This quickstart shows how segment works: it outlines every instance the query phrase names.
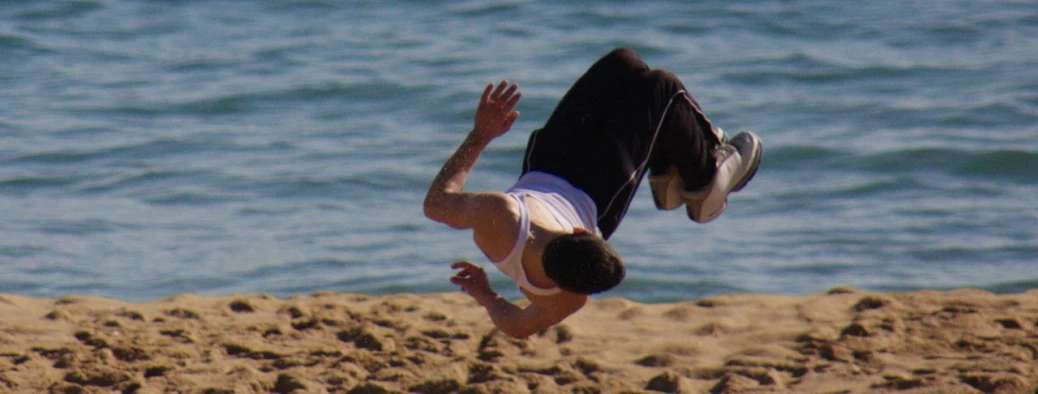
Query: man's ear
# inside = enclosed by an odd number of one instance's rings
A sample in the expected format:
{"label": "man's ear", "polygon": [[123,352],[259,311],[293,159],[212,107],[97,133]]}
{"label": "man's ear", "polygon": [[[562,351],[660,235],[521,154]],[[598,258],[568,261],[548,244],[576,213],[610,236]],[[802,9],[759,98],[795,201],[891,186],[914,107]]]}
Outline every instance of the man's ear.
{"label": "man's ear", "polygon": [[574,234],[589,234],[591,233],[587,230],[583,228],[577,227],[575,227],[573,231]]}

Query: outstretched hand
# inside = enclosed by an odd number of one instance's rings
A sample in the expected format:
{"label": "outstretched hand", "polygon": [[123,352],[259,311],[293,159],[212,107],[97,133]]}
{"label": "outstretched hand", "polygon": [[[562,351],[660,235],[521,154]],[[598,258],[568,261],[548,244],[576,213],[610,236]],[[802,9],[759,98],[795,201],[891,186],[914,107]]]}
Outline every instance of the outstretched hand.
{"label": "outstretched hand", "polygon": [[496,85],[492,83],[488,84],[483,93],[475,117],[475,132],[488,139],[493,139],[507,132],[519,116],[519,112],[513,110],[521,97],[517,84],[510,84],[506,80]]}
{"label": "outstretched hand", "polygon": [[479,266],[467,261],[459,261],[451,265],[451,269],[461,269],[454,276],[450,278],[451,283],[459,286],[465,292],[471,296],[481,305],[486,305],[486,303],[495,299],[498,295],[490,288],[488,276],[485,271]]}

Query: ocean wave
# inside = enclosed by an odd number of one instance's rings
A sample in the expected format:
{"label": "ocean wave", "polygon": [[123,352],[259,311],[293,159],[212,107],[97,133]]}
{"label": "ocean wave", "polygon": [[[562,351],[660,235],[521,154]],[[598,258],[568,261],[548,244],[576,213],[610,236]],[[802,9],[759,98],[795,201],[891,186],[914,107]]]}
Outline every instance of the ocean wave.
{"label": "ocean wave", "polygon": [[831,197],[854,198],[862,198],[879,195],[890,195],[896,193],[908,191],[935,190],[937,189],[917,179],[908,177],[899,177],[891,179],[879,180],[866,182],[862,184],[857,184],[845,186],[830,192]]}
{"label": "ocean wave", "polygon": [[82,187],[79,191],[85,193],[104,193],[116,191],[124,191],[130,189],[147,188],[154,187],[158,184],[168,183],[170,180],[179,179],[206,178],[208,174],[200,174],[196,172],[188,172],[164,170],[146,170],[96,182],[90,183]]}
{"label": "ocean wave", "polygon": [[[255,91],[229,92],[224,91],[204,97],[165,101],[155,98],[126,102],[101,103],[70,108],[73,113],[96,116],[128,115],[134,117],[165,117],[179,115],[198,117],[209,117],[269,113],[308,104],[325,103],[336,105],[336,113],[346,113],[384,109],[387,102],[404,108],[407,99],[427,91],[429,87],[417,86],[407,86],[389,81],[373,81],[357,83],[332,82],[304,84],[277,89]],[[193,61],[169,67],[197,68],[201,70],[237,66],[218,63]],[[133,81],[128,84],[144,86],[154,84],[146,81]],[[128,82],[119,82],[124,86]]]}
{"label": "ocean wave", "polygon": [[104,277],[104,274],[96,272],[88,267],[83,266],[52,264],[39,264],[25,267],[19,270],[20,272],[32,275],[49,276],[63,276],[79,278],[90,278],[95,279]]}
{"label": "ocean wave", "polygon": [[753,8],[730,6],[726,9],[725,15],[740,15],[738,27],[750,31],[769,36],[804,38],[813,39],[821,36],[832,37],[844,37],[851,38],[869,34],[876,34],[868,26],[857,21],[839,17],[840,13],[830,5],[824,5],[818,2],[813,6],[798,5],[792,6],[780,3],[778,7],[766,7],[752,6]]}
{"label": "ocean wave", "polygon": [[[234,115],[275,108],[282,108],[288,105],[293,105],[329,101],[338,104],[353,103],[342,111],[347,112],[375,108],[379,103],[398,102],[401,106],[408,97],[428,91],[429,87],[415,86],[406,86],[390,81],[370,81],[359,83],[328,82],[320,84],[310,84],[275,90],[235,93],[167,105],[156,103],[144,108],[145,112],[180,114],[206,116]],[[117,111],[140,111],[141,107],[129,106]]]}
{"label": "ocean wave", "polygon": [[16,280],[4,278],[0,278],[0,294],[18,294],[31,296],[38,290],[45,287],[43,284],[36,281],[22,280]]}
{"label": "ocean wave", "polygon": [[834,277],[846,277],[853,273],[862,269],[862,267],[851,264],[841,263],[837,264],[831,263],[811,263],[799,265],[785,266],[777,268],[771,270],[778,275],[790,275],[833,278]]}
{"label": "ocean wave", "polygon": [[766,165],[768,169],[783,170],[790,170],[802,168],[809,165],[831,162],[847,157],[849,153],[844,151],[818,146],[782,146],[784,147],[770,148],[766,151]]}
{"label": "ocean wave", "polygon": [[191,58],[187,59],[178,59],[164,63],[161,67],[166,71],[175,73],[188,72],[210,72],[231,69],[241,66],[240,61],[209,58]]}
{"label": "ocean wave", "polygon": [[145,159],[180,153],[192,153],[203,152],[213,147],[209,144],[201,141],[183,140],[160,139],[129,145],[124,145],[87,150],[66,150],[35,152],[24,154],[13,159],[13,164],[74,164],[87,162],[98,159],[124,158],[137,159]]}
{"label": "ocean wave", "polygon": [[[307,156],[313,170],[285,172],[271,168],[258,171],[229,171],[209,165],[197,166],[181,166],[167,160],[187,160],[196,163],[202,156],[235,154],[251,155],[264,163],[265,149],[280,149],[271,145],[220,144],[202,141],[157,140],[140,144],[94,150],[30,153],[13,158],[10,162],[30,169],[36,173],[0,179],[0,194],[23,196],[35,192],[72,187],[69,192],[85,195],[118,195],[141,199],[148,203],[162,205],[209,204],[256,198],[282,199],[301,198],[363,201],[378,193],[424,191],[432,174],[424,172],[422,164],[401,162],[411,159],[405,150],[399,153],[401,159],[395,160],[396,154],[387,154],[362,166],[354,165],[341,154],[330,155],[326,160]],[[48,175],[49,166],[79,165],[82,170],[62,175]],[[301,160],[277,154],[284,160]],[[327,170],[328,166],[341,167],[340,170]]]}
{"label": "ocean wave", "polygon": [[635,299],[647,303],[669,303],[685,301],[719,295],[750,292],[750,289],[722,280],[687,280],[659,278],[646,278],[632,275],[627,277],[616,291],[622,291],[625,297]]}
{"label": "ocean wave", "polygon": [[238,202],[242,200],[241,195],[198,191],[181,191],[169,193],[164,192],[142,198],[146,203],[157,205],[174,205],[197,206],[233,202]]}
{"label": "ocean wave", "polygon": [[347,199],[356,192],[355,187],[365,183],[343,178],[334,178],[324,179],[312,177],[301,176],[297,177],[272,178],[252,181],[238,185],[242,189],[249,190],[261,196],[278,199],[295,198],[320,198]]}
{"label": "ocean wave", "polygon": [[37,230],[46,234],[61,234],[85,236],[100,233],[114,233],[120,230],[132,227],[119,223],[102,219],[83,219],[79,220],[48,221],[37,224]]}
{"label": "ocean wave", "polygon": [[1001,151],[979,153],[969,156],[964,164],[955,168],[955,172],[961,175],[973,177],[981,177],[993,179],[1003,179],[1026,183],[1032,183],[1038,180],[1038,153],[1019,150],[999,150]]}
{"label": "ocean wave", "polygon": [[218,189],[221,193],[232,194],[248,193],[255,197],[276,199],[307,199],[363,202],[370,201],[376,195],[383,199],[392,197],[390,193],[399,192],[409,193],[427,188],[429,179],[397,170],[376,168],[362,171],[348,171],[343,175],[279,175],[259,177],[223,176],[212,182],[208,187]]}
{"label": "ocean wave", "polygon": [[1038,182],[1038,152],[1010,149],[1003,149],[984,151],[974,151],[945,148],[917,148],[864,156],[860,158],[860,167],[870,171],[886,173],[896,173],[913,172],[923,170],[941,172],[962,177],[1028,183]]}
{"label": "ocean wave", "polygon": [[447,7],[447,11],[458,16],[463,17],[492,16],[495,15],[508,16],[508,14],[519,11],[524,3],[520,1],[496,1],[494,2],[470,2],[458,4],[454,4]]}
{"label": "ocean wave", "polygon": [[80,17],[92,12],[104,9],[105,5],[100,1],[74,0],[76,1],[46,2],[25,2],[30,3],[34,6],[16,13],[16,18],[22,20],[35,20],[56,19],[74,17]]}
{"label": "ocean wave", "polygon": [[[240,279],[230,275],[213,275],[208,271],[198,271],[194,272],[184,272],[179,275],[168,275],[156,276],[144,279],[108,283],[85,289],[95,292],[102,291],[120,299],[142,302],[184,294],[203,295],[224,295],[230,293],[229,289],[241,283]],[[82,292],[76,292],[72,294],[82,294]]]}
{"label": "ocean wave", "polygon": [[980,287],[983,289],[998,294],[1014,294],[1023,293],[1034,289],[1038,289],[1038,277],[1035,278],[1003,282]]}
{"label": "ocean wave", "polygon": [[900,46],[917,45],[967,45],[983,39],[987,33],[987,30],[967,23],[946,20],[936,24],[928,25],[908,26],[902,29],[903,34],[892,34],[888,40],[891,44]]}
{"label": "ocean wave", "polygon": [[287,2],[280,2],[263,3],[263,5],[269,7],[276,12],[295,11],[303,10],[307,11],[326,12],[332,10],[348,9],[354,5],[326,0],[294,0]]}
{"label": "ocean wave", "polygon": [[37,54],[47,52],[46,48],[39,45],[35,39],[25,35],[13,33],[0,33],[0,60],[5,59],[23,59],[26,54]]}
{"label": "ocean wave", "polygon": [[[645,11],[637,8],[629,7],[620,7],[620,8],[604,6],[599,7],[591,7],[576,9],[571,12],[566,13],[570,20],[579,20],[588,25],[597,28],[610,28],[616,26],[623,26],[650,16],[645,14]],[[641,54],[644,52],[637,52]]]}
{"label": "ocean wave", "polygon": [[75,179],[70,177],[62,176],[17,176],[11,178],[0,180],[0,194],[24,195],[43,190],[58,188],[71,185],[75,183]]}
{"label": "ocean wave", "polygon": [[745,84],[755,85],[785,82],[800,84],[829,84],[839,82],[865,82],[872,84],[888,81],[897,81],[902,84],[906,81],[935,80],[947,78],[956,78],[959,73],[965,74],[974,71],[957,68],[953,66],[923,63],[911,64],[889,63],[866,63],[862,64],[846,63],[838,63],[803,52],[794,52],[775,56],[765,56],[743,63],[737,68],[725,72],[721,75],[729,81]]}
{"label": "ocean wave", "polygon": [[983,127],[987,128],[1014,125],[1029,127],[1038,121],[1038,112],[1007,99],[1002,101],[989,103],[979,103],[964,108],[944,109],[933,114],[934,120],[933,125],[953,128]]}
{"label": "ocean wave", "polygon": [[[0,248],[0,256],[12,258],[25,258],[30,257],[49,251],[49,249],[41,246],[31,245],[2,245]],[[1,290],[0,293],[4,293]]]}
{"label": "ocean wave", "polygon": [[917,283],[898,283],[890,282],[861,287],[870,291],[885,292],[908,292],[925,290],[946,291],[951,291],[964,288],[973,288],[991,292],[997,294],[1021,294],[1038,288],[1038,277],[1034,278],[999,282],[980,285],[969,284],[947,285],[929,285]]}
{"label": "ocean wave", "polygon": [[96,161],[143,160],[149,161],[164,158],[182,156],[195,156],[213,153],[252,152],[291,149],[292,145],[281,140],[260,144],[250,144],[234,142],[217,135],[198,135],[187,135],[177,138],[162,137],[92,148],[48,150],[24,153],[5,160],[11,165],[30,165],[34,164],[55,165],[80,164]]}
{"label": "ocean wave", "polygon": [[309,276],[319,276],[323,273],[332,272],[337,272],[350,269],[356,266],[356,263],[338,259],[317,259],[311,260],[260,267],[234,274],[241,280],[260,280],[290,276],[306,275]]}
{"label": "ocean wave", "polygon": [[979,261],[994,261],[998,262],[1019,261],[1027,263],[1033,263],[1033,259],[1038,258],[1038,246],[1032,245],[1003,245],[1005,246],[989,247],[953,246],[941,247],[926,247],[908,251],[909,255],[919,260],[938,263],[945,263],[960,262],[967,263]]}
{"label": "ocean wave", "polygon": [[851,151],[814,146],[786,146],[769,149],[765,165],[770,170],[795,171],[809,169],[816,171],[833,170],[861,171],[893,175],[926,172],[936,172],[964,178],[982,178],[991,180],[1024,183],[1038,183],[1038,152],[1015,149],[971,150],[951,148],[931,147],[914,148],[868,154],[857,154]]}

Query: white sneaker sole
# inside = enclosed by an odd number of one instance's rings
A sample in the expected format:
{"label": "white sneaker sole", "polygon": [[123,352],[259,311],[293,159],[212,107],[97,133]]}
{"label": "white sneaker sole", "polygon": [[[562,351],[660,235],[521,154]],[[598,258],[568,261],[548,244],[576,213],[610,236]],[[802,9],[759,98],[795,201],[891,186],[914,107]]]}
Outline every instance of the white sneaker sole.
{"label": "white sneaker sole", "polygon": [[749,181],[751,181],[759,169],[763,154],[763,142],[754,134],[747,132],[754,136],[756,142],[752,152],[753,157],[750,169],[744,177],[733,187],[732,192],[741,191]]}

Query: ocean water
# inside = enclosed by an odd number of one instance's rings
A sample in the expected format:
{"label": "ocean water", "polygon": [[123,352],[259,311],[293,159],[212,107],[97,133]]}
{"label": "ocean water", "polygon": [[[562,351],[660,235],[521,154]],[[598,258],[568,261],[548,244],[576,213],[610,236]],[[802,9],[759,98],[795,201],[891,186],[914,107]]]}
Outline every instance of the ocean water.
{"label": "ocean water", "polygon": [[[132,1],[128,0],[0,1],[0,292],[54,298],[75,294],[144,302],[182,293],[206,295],[266,293],[281,297],[323,290],[371,294],[451,292],[449,263],[466,258],[490,268],[467,234],[424,219],[420,205],[428,184],[471,126],[475,105],[485,83],[503,79],[518,82],[523,92],[518,123],[486,151],[469,182],[470,190],[505,190],[517,176],[527,135],[544,121],[567,88],[596,59],[615,47],[631,47],[651,65],[678,74],[714,122],[730,132],[754,129],[766,142],[763,168],[745,190],[731,196],[728,212],[712,224],[695,225],[680,212],[656,212],[645,184],[612,242],[628,263],[628,280],[602,297],[619,296],[642,302],[670,302],[730,293],[809,294],[844,285],[878,292],[975,287],[1006,294],[1038,286],[1038,3],[1027,1],[882,1],[847,5],[830,1],[570,1]],[[510,298],[519,294],[505,277],[492,270],[493,286]]]}

